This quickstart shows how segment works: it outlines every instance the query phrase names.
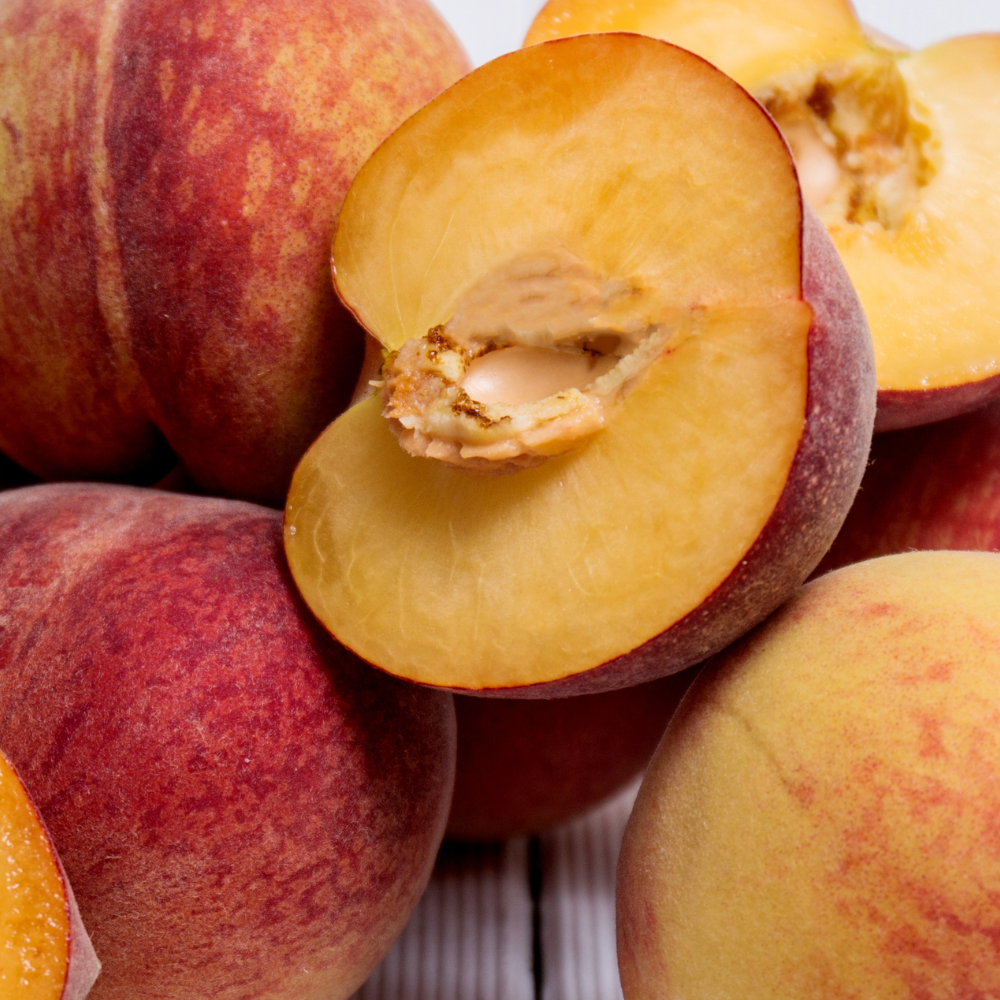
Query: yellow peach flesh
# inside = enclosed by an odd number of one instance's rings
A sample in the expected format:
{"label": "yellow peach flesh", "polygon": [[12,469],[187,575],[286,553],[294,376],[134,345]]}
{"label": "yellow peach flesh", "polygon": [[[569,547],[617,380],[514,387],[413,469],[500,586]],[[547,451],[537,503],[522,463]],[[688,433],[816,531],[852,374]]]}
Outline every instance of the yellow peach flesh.
{"label": "yellow peach flesh", "polygon": [[912,100],[933,123],[938,166],[905,224],[894,234],[853,227],[831,233],[867,311],[874,332],[879,385],[895,389],[938,388],[980,380],[1000,373],[1000,359],[996,323],[1000,307],[997,280],[1000,252],[991,235],[1000,232],[1000,204],[995,193],[995,165],[1000,163],[1000,138],[995,102],[986,96],[1000,94],[1000,36],[980,36],[953,40],[901,58],[899,64]]}
{"label": "yellow peach flesh", "polygon": [[330,426],[297,470],[286,511],[286,547],[296,580],[316,614],[340,640],[371,662],[414,680],[463,689],[510,687],[553,680],[605,662],[635,648],[696,607],[722,582],[759,534],[780,496],[802,431],[807,369],[805,346],[812,313],[803,302],[791,301],[770,308],[713,310],[675,352],[654,366],[605,429],[580,450],[501,479],[485,479],[404,453],[381,416],[378,398],[358,405]]}
{"label": "yellow peach flesh", "polygon": [[[470,75],[406,123],[361,171],[347,198],[334,247],[339,293],[391,353],[427,343],[426,363],[450,370],[448,330],[466,345],[485,335],[500,349],[481,356],[501,360],[505,351],[573,349],[601,354],[611,369],[583,388],[588,397],[637,366],[602,402],[602,423],[567,452],[557,439],[543,463],[495,479],[403,452],[374,398],[359,404],[332,424],[299,465],[286,506],[286,548],[294,577],[311,608],[338,639],[371,662],[409,679],[463,690],[504,689],[561,680],[624,655],[667,629],[714,594],[758,538],[782,496],[806,423],[812,308],[802,300],[802,208],[790,155],[773,124],[741,90],[699,58],[648,38],[603,35],[512,53]],[[548,407],[578,387],[523,406]],[[527,280],[532,294],[506,294]]]}
{"label": "yellow peach flesh", "polygon": [[[804,189],[829,229],[868,315],[874,336],[879,389],[894,394],[967,387],[1000,374],[1000,351],[995,317],[1000,311],[996,280],[998,248],[991,235],[1000,231],[1000,205],[993,193],[995,166],[1000,160],[1000,133],[994,96],[1000,92],[1000,35],[956,39],[913,54],[865,29],[845,0],[822,0],[806,5],[788,0],[640,0],[619,4],[608,0],[550,0],[530,29],[526,44],[586,31],[633,30],[683,45],[722,68],[764,101],[784,130],[797,159]],[[873,130],[859,145],[831,132],[801,103],[816,79],[847,81],[857,66],[869,66],[861,86],[847,87],[845,105],[860,94]],[[856,219],[853,205],[860,188],[844,182],[852,165],[864,178],[859,191],[869,207]],[[799,107],[779,97],[798,91]]]}
{"label": "yellow peach flesh", "polygon": [[62,997],[67,969],[70,925],[65,886],[46,833],[19,779],[4,756],[0,753],[0,994],[6,1000],[58,1000]]}

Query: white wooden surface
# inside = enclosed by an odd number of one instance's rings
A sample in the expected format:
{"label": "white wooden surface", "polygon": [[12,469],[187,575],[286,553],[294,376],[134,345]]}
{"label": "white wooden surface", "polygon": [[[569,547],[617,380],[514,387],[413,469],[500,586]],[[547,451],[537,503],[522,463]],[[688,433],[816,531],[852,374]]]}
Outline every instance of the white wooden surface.
{"label": "white wooden surface", "polygon": [[637,788],[637,784],[587,816],[540,838],[533,846],[524,838],[497,845],[444,845],[426,893],[401,936],[378,969],[355,996],[355,1000],[621,1000],[614,939],[614,881],[621,838]]}
{"label": "white wooden surface", "polygon": [[638,788],[637,784],[590,814],[555,831],[541,839],[542,870],[540,908],[540,934],[543,964],[543,1000],[621,1000],[615,945],[615,911],[614,892],[617,863],[622,836]]}

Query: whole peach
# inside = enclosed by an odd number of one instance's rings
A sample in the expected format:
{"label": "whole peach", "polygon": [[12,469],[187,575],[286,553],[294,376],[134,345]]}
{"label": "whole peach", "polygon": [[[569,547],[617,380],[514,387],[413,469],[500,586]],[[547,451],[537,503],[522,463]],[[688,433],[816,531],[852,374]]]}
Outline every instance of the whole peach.
{"label": "whole peach", "polygon": [[618,937],[620,970],[626,1000],[808,1000],[875,997],[885,1000],[965,1000],[1000,996],[1000,958],[996,945],[1000,914],[1000,848],[996,832],[1000,793],[1000,554],[927,552],[884,557],[832,572],[805,587],[764,625],[704,668],[676,714],[651,763],[627,829],[618,872]]}
{"label": "whole peach", "polygon": [[504,699],[455,696],[458,729],[458,757],[455,786],[446,837],[461,840],[489,841],[542,832],[570,819],[608,797],[638,775],[646,765],[673,712],[695,674],[690,670],[656,681],[611,692],[558,699]]}
{"label": "whole peach", "polygon": [[970,413],[930,425],[882,434],[874,438],[868,466],[858,494],[838,537],[816,571],[819,572],[878,556],[913,550],[946,549],[1000,550],[1000,404],[994,403]]}
{"label": "whole peach", "polygon": [[48,485],[0,494],[0,742],[30,788],[68,874],[103,968],[92,1000],[328,1000],[349,997],[387,950],[425,887],[447,819],[454,773],[455,725],[451,698],[381,676],[331,641],[309,616],[291,586],[281,555],[279,514],[249,504],[113,486]]}
{"label": "whole peach", "polygon": [[156,479],[178,456],[207,490],[280,505],[297,459],[317,434],[347,403],[362,357],[362,334],[333,294],[329,250],[336,218],[350,181],[365,159],[401,121],[467,70],[467,59],[445,25],[425,0],[122,0],[10,0],[0,7],[0,291],[0,365],[5,377],[0,406],[0,450],[43,478]]}

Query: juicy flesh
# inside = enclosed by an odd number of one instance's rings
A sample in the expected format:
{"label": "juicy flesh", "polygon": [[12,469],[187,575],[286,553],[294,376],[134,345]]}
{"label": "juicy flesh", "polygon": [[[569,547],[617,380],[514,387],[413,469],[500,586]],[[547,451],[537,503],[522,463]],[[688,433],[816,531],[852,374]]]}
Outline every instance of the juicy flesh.
{"label": "juicy flesh", "polygon": [[57,1000],[62,995],[67,966],[69,922],[62,878],[52,854],[48,838],[17,776],[0,754],[0,953],[0,995],[6,1000]]}
{"label": "juicy flesh", "polygon": [[[702,603],[738,565],[776,508],[802,435],[809,375],[807,345],[812,313],[801,297],[801,204],[791,157],[769,117],[740,89],[702,60],[646,37],[585,36],[505,56],[475,72],[408,121],[360,172],[345,202],[334,247],[338,292],[389,353],[382,394],[350,409],[314,444],[295,474],[286,509],[286,550],[296,583],[311,608],[339,640],[385,670],[426,683],[467,690],[538,684],[588,670],[644,644]],[[538,448],[514,474],[486,477],[455,466],[496,448],[503,466],[510,441]],[[401,449],[389,422],[412,416],[410,431],[426,432],[428,415],[439,422],[428,448],[455,448],[440,462]]]}
{"label": "juicy flesh", "polygon": [[516,686],[558,679],[630,651],[694,608],[723,580],[762,530],[782,491],[802,431],[807,370],[806,341],[812,313],[802,302],[790,301],[770,307],[718,309],[692,315],[689,332],[675,351],[654,363],[610,424],[583,448],[510,476],[489,479],[405,454],[389,430],[375,398],[352,408],[326,431],[298,468],[286,510],[286,548],[296,581],[311,607],[338,639],[384,669],[415,680],[463,689]]}

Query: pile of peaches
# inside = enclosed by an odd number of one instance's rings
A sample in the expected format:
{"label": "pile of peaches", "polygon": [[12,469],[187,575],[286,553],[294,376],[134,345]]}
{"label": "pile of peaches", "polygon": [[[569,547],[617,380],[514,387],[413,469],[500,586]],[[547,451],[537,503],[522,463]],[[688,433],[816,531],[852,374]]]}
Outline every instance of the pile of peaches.
{"label": "pile of peaches", "polygon": [[14,1000],[347,1000],[386,953],[424,890],[442,838],[488,840],[541,831],[590,807],[647,768],[618,866],[618,951],[626,1000],[811,1000],[828,997],[966,1000],[1000,996],[1000,554],[1000,391],[1000,36],[968,36],[913,53],[862,27],[847,0],[549,0],[521,48],[475,70],[425,0],[0,0],[0,962],[0,997]]}

